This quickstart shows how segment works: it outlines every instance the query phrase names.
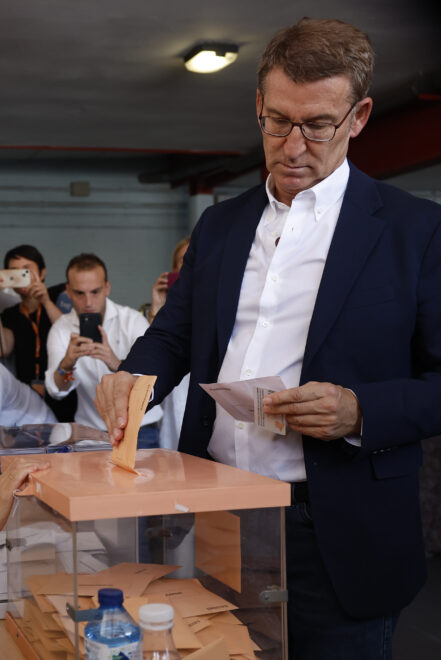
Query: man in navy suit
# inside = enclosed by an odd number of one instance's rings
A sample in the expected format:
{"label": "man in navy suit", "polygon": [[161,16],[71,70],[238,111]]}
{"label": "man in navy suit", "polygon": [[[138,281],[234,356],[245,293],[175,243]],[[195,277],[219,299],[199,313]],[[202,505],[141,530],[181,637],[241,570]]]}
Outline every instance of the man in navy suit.
{"label": "man in navy suit", "polygon": [[[190,371],[190,386],[179,449],[291,482],[293,505],[286,511],[290,657],[299,660],[374,660],[391,659],[392,635],[400,610],[411,601],[424,581],[425,571],[418,498],[418,469],[421,462],[420,439],[441,433],[441,208],[365,176],[345,160],[350,139],[358,135],[369,118],[373,101],[367,96],[374,58],[367,36],[354,27],[336,20],[305,19],[275,35],[267,47],[259,69],[257,111],[269,175],[266,184],[206,210],[195,228],[179,279],[147,334],[136,342],[118,374],[104,378],[98,389],[96,403],[115,444],[122,438],[127,418],[127,401],[137,373],[158,374],[153,403],[159,402]],[[233,420],[204,393],[197,383],[222,382],[279,374],[287,389],[266,399],[266,412],[284,412],[290,429],[285,438]]]}

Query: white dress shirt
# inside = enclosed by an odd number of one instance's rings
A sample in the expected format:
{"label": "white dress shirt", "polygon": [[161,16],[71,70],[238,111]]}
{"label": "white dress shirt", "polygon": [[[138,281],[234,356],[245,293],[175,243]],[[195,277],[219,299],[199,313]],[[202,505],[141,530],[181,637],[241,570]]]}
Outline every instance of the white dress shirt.
{"label": "white dress shirt", "polygon": [[9,427],[27,424],[57,423],[57,421],[53,413],[48,407],[40,395],[39,395],[28,385],[17,380],[9,370],[4,365],[0,363],[0,425]]}
{"label": "white dress shirt", "polygon": [[[86,356],[80,357],[75,366],[74,373],[75,380],[72,381],[68,390],[60,391],[55,383],[54,374],[59,364],[65,356],[72,332],[79,333],[79,317],[73,308],[69,313],[63,315],[56,320],[50,330],[47,342],[48,366],[45,376],[45,385],[49,394],[56,399],[63,399],[72,389],[77,389],[78,403],[75,422],[95,428],[105,430],[105,424],[95,408],[94,401],[96,388],[104,375],[112,373],[102,360]],[[117,357],[121,360],[125,358],[136,339],[144,334],[148,326],[148,322],[142,314],[130,307],[118,305],[107,297],[104,318],[102,326],[107,335],[110,346]],[[159,421],[162,416],[162,410],[160,406],[156,406],[144,415],[141,426]]]}
{"label": "white dress shirt", "polygon": [[[276,200],[272,192],[273,184],[269,175],[266,185],[268,200],[257,229],[244,273],[235,324],[217,382],[229,382],[266,376],[279,375],[287,388],[296,387],[299,383],[308,331],[325,263],[340,211],[349,175],[349,167],[346,160],[331,175],[313,187],[297,194],[290,207]],[[287,436],[275,435],[250,423],[237,422],[217,404],[215,424],[208,448],[209,453],[215,460],[253,472],[291,482],[306,480],[301,434],[287,428]]]}
{"label": "white dress shirt", "polygon": [[177,450],[185,410],[188,392],[190,375],[188,373],[177,386],[166,396],[162,402],[163,412],[163,417],[160,432],[160,447],[167,449]]}

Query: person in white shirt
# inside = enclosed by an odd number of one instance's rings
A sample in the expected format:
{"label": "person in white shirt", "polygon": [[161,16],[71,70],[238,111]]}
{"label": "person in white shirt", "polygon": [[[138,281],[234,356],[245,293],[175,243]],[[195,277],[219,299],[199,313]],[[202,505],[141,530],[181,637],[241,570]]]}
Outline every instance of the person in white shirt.
{"label": "person in white shirt", "polygon": [[9,370],[4,365],[0,363],[0,426],[20,426],[26,424],[56,423],[57,419],[40,395],[35,392],[30,386],[17,380]]}
{"label": "person in white shirt", "polygon": [[[66,270],[67,292],[73,303],[72,311],[62,316],[52,325],[47,341],[48,367],[45,376],[45,386],[50,395],[60,400],[76,388],[78,403],[75,419],[77,423],[103,430],[106,428],[94,405],[95,390],[103,375],[115,372],[137,338],[145,333],[148,326],[147,320],[138,312],[130,307],[118,305],[109,298],[110,284],[104,262],[94,254],[81,254],[71,259]],[[144,416],[138,439],[138,448],[158,447],[158,423],[162,416],[162,408],[157,406]],[[102,322],[98,329],[103,341],[99,342],[80,335],[79,316],[88,313],[97,313],[101,315]]]}
{"label": "person in white shirt", "polygon": [[[157,374],[152,405],[161,401],[188,371],[190,385],[179,444],[179,450],[291,482],[292,506],[285,509],[289,660],[392,660],[392,635],[401,609],[410,603],[425,581],[425,564],[418,491],[418,469],[421,463],[421,439],[441,434],[441,207],[367,176],[346,160],[350,139],[357,137],[368,121],[373,102],[368,93],[375,57],[367,34],[340,20],[305,18],[273,36],[259,65],[256,113],[263,140],[268,182],[206,209],[193,232],[179,278],[145,336],[135,344],[117,374],[105,377],[97,390],[97,403],[114,445],[121,440],[127,420],[127,400],[138,373]],[[264,412],[285,415],[289,431],[285,437],[232,419],[205,394],[199,384],[247,379],[279,375],[286,388],[265,397]],[[262,557],[268,535],[264,512],[260,513]]]}

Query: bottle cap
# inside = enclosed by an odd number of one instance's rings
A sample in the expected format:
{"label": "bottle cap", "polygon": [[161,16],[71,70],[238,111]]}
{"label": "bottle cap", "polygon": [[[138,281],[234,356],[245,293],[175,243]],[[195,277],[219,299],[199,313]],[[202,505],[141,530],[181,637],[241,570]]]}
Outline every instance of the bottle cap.
{"label": "bottle cap", "polygon": [[174,611],[172,606],[160,603],[153,603],[141,606],[139,610],[139,622],[142,627],[151,630],[164,630],[173,626],[174,616]]}
{"label": "bottle cap", "polygon": [[100,606],[121,606],[124,600],[123,596],[123,592],[119,589],[111,588],[103,588],[98,591],[98,598]]}

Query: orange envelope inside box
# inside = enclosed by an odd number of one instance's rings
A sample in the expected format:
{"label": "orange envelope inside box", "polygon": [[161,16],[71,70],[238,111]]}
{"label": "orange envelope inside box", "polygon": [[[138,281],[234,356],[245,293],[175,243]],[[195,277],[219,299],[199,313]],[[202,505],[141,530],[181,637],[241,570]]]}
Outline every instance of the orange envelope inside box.
{"label": "orange envelope inside box", "polygon": [[194,652],[189,655],[185,656],[187,660],[230,660],[230,655],[228,651],[228,648],[224,639],[219,638],[212,642],[208,645]]}
{"label": "orange envelope inside box", "polygon": [[157,594],[167,597],[177,612],[184,617],[195,617],[207,614],[213,614],[217,612],[228,611],[237,609],[236,606],[212,592],[203,587],[199,580],[195,579],[162,578],[157,580],[148,587],[145,595],[152,596]]}
{"label": "orange envelope inside box", "polygon": [[138,377],[134,386],[130,394],[128,408],[128,422],[125,430],[123,439],[118,446],[113,448],[111,460],[115,465],[132,472],[136,472],[134,469],[135,463],[138,433],[144,415],[151,396],[152,390],[157,378],[156,376],[144,375]]}

